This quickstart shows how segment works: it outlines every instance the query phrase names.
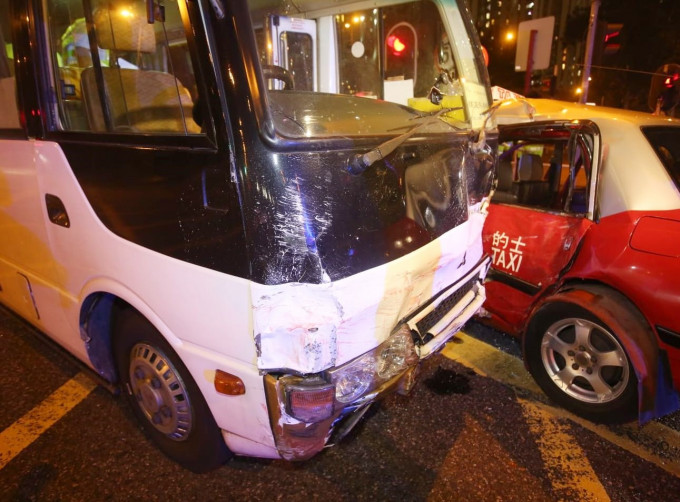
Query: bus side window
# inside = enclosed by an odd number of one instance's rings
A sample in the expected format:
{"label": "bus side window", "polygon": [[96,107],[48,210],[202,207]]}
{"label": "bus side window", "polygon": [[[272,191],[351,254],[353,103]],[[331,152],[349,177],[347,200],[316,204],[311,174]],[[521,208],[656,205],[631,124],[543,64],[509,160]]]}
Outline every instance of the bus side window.
{"label": "bus side window", "polygon": [[[68,5],[65,9],[63,1],[50,0],[50,29],[59,90],[59,105],[63,129],[78,131],[138,133],[201,134],[201,129],[192,118],[193,105],[197,98],[195,77],[188,56],[188,48],[176,0],[165,2],[165,18],[149,25],[143,0],[126,3],[103,1],[92,1],[92,13],[85,12],[81,0],[67,0]],[[96,43],[95,50],[89,45],[93,39]]]}
{"label": "bus side window", "polygon": [[12,60],[13,58],[13,45],[4,37],[9,36],[10,22],[9,4],[8,0],[0,0],[0,111],[0,129],[15,129],[20,128],[20,124],[17,104],[16,83],[14,75]]}

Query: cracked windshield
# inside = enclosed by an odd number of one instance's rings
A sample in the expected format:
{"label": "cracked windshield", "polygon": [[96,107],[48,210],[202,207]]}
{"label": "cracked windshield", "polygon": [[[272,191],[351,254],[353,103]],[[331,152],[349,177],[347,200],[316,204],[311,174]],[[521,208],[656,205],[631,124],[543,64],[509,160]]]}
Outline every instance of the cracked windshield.
{"label": "cracked windshield", "polygon": [[[489,105],[487,93],[476,66],[478,56],[468,44],[455,45],[455,33],[467,30],[456,4],[438,5],[430,1],[391,4],[387,2],[365,2],[366,8],[360,8],[362,3],[348,2],[352,9],[343,7],[341,2],[306,2],[251,0],[249,4],[259,52],[260,62],[268,93],[270,111],[278,134],[289,137],[319,137],[394,134],[404,133],[417,126],[428,132],[448,132],[452,127],[466,129],[481,125],[481,114]],[[438,113],[443,120],[419,121],[413,119]],[[468,40],[467,35],[457,39]]]}

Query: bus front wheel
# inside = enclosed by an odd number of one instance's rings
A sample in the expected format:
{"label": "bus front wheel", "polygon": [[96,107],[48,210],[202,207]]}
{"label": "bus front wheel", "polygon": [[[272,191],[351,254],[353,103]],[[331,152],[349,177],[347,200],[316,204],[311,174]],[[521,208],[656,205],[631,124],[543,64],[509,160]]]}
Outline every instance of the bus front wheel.
{"label": "bus front wheel", "polygon": [[226,461],[231,455],[224,442],[219,429],[198,387],[182,362],[162,336],[147,320],[133,309],[122,310],[117,319],[113,344],[121,388],[132,410],[145,432],[167,456],[184,467],[195,472],[204,472],[214,469]]}

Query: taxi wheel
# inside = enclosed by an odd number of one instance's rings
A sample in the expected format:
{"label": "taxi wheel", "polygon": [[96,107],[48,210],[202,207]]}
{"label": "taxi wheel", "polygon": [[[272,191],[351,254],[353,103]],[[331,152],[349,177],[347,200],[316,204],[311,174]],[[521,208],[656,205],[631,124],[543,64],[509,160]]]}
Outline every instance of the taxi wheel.
{"label": "taxi wheel", "polygon": [[589,310],[567,302],[553,302],[542,307],[532,320],[525,339],[525,355],[530,372],[538,384],[549,397],[572,412],[593,421],[603,423],[625,422],[635,418],[637,410],[637,378],[630,360],[615,331],[598,317],[596,308]]}
{"label": "taxi wheel", "polygon": [[225,444],[220,431],[199,389],[186,368],[171,347],[151,324],[133,309],[121,310],[116,323],[113,344],[121,389],[138,421],[146,433],[167,456],[189,470],[196,472],[207,472],[224,463],[231,455]]}

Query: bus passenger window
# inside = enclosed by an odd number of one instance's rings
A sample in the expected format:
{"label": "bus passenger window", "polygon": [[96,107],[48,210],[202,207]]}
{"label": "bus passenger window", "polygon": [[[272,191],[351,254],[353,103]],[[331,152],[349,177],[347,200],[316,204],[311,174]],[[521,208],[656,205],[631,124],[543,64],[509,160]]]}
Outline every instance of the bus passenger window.
{"label": "bus passenger window", "polygon": [[[149,25],[143,0],[123,3],[99,0],[91,2],[92,12],[85,12],[82,0],[50,0],[50,14],[49,21],[58,86],[59,108],[63,128],[67,130],[99,132],[197,134],[202,131],[192,118],[193,105],[197,98],[196,84],[188,53],[188,48],[176,0],[165,2],[165,18]],[[91,46],[91,42],[96,42],[94,50]]]}
{"label": "bus passenger window", "polygon": [[12,61],[13,51],[13,46],[5,37],[9,36],[10,23],[9,4],[8,0],[0,0],[0,111],[0,129],[18,129],[20,126],[16,97],[16,83],[14,75],[14,69]]}

